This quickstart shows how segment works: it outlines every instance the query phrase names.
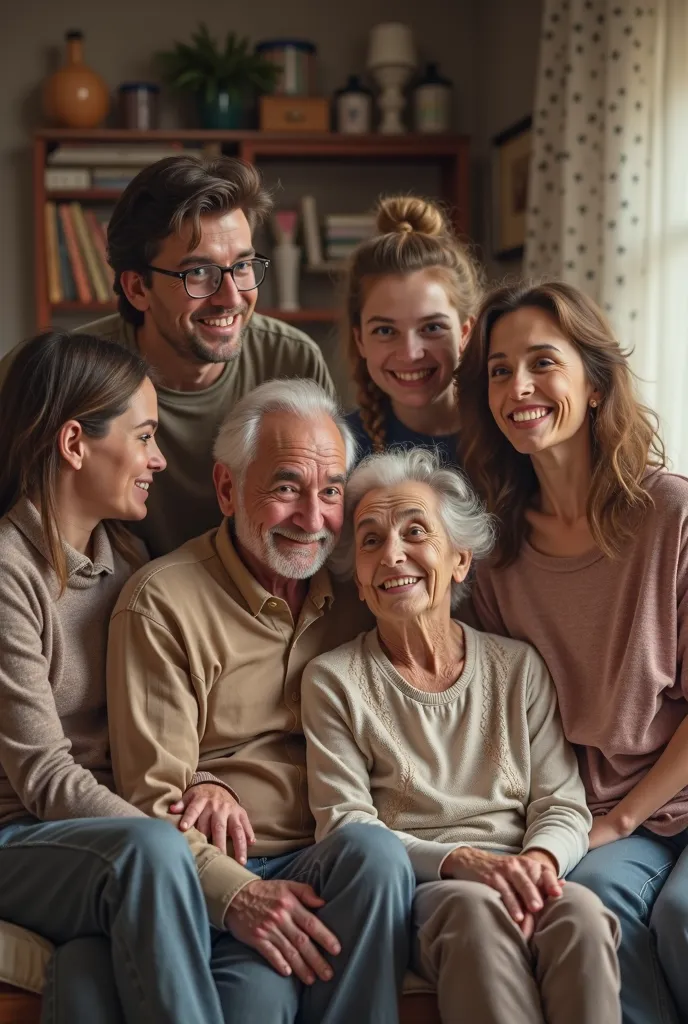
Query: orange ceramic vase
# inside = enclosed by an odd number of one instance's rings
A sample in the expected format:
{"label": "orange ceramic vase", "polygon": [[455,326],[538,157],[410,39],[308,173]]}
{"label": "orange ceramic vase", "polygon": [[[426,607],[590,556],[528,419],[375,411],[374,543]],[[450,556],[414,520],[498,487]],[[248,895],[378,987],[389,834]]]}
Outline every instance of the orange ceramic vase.
{"label": "orange ceramic vase", "polygon": [[81,32],[71,31],[66,34],[67,52],[67,63],[45,81],[43,96],[43,106],[45,115],[51,123],[59,127],[80,128],[96,128],[102,123],[108,112],[110,100],[107,85],[101,77],[83,63],[83,37]]}

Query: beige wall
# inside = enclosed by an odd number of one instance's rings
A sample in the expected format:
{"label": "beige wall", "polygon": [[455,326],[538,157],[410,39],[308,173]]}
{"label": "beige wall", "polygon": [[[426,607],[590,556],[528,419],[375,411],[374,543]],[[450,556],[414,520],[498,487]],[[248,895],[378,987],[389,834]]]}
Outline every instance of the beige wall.
{"label": "beige wall", "polygon": [[[392,18],[412,25],[422,59],[437,59],[456,85],[455,129],[474,136],[478,187],[484,179],[484,162],[488,137],[531,109],[531,96],[541,0],[397,0],[393,8],[382,0],[348,0],[341,6],[329,0],[297,0],[244,4],[226,3],[199,8],[185,0],[118,0],[114,5],[92,0],[64,0],[53,4],[40,0],[0,0],[0,228],[3,243],[0,258],[0,351],[5,351],[33,329],[32,234],[30,142],[32,128],[40,122],[39,85],[60,56],[65,29],[80,28],[86,36],[86,61],[101,73],[113,90],[122,80],[152,77],[151,53],[189,35],[201,15],[215,34],[232,28],[255,39],[282,35],[308,37],[318,44],[321,89],[327,94],[342,84],[347,74],[362,68],[368,31],[374,23]],[[484,236],[481,190],[479,186],[475,202],[476,235]],[[180,124],[177,110],[168,104],[163,112],[163,125]]]}
{"label": "beige wall", "polygon": [[477,173],[473,180],[474,206],[478,220],[475,228],[477,236],[484,244],[483,253],[489,276],[492,281],[520,272],[520,262],[510,264],[493,261],[490,252],[490,141],[493,136],[533,112],[539,41],[544,0],[484,0],[477,5],[477,86],[475,94],[475,127],[473,149]]}

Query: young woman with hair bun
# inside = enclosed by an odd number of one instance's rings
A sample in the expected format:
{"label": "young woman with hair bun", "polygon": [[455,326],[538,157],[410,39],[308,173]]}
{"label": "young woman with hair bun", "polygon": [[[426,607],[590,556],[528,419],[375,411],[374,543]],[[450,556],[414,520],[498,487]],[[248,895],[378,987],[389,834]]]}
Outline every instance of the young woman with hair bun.
{"label": "young woman with hair bun", "polygon": [[393,196],[380,199],[377,210],[377,234],[359,245],[350,260],[346,285],[345,344],[357,391],[357,409],[347,417],[364,455],[396,445],[435,449],[444,463],[456,465],[459,422],[454,396],[453,375],[481,297],[480,273],[468,249],[454,236],[440,208],[431,201],[415,196]]}

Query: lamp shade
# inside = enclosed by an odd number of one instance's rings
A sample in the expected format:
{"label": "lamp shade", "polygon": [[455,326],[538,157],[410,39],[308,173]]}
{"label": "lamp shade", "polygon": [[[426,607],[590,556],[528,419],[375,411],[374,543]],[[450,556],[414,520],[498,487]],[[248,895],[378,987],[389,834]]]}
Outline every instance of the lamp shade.
{"label": "lamp shade", "polygon": [[367,65],[371,69],[387,66],[416,67],[416,55],[412,32],[408,26],[400,23],[384,23],[373,27],[370,36]]}

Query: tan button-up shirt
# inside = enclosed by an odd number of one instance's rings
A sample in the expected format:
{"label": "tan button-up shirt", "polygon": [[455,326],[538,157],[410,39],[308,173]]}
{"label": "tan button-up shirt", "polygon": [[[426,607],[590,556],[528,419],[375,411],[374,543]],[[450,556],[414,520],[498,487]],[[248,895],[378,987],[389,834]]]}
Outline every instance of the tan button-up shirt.
{"label": "tan button-up shirt", "polygon": [[[350,639],[368,626],[367,612],[350,588],[332,584],[326,569],[314,576],[296,624],[285,601],[270,594],[255,580],[237,555],[226,523],[193,540],[176,551],[143,567],[125,586],[112,616],[108,655],[108,700],[113,768],[118,792],[150,816],[169,817],[168,806],[182,795],[197,770],[211,773],[239,795],[257,837],[251,856],[278,855],[312,843],[315,825],[308,806],[300,698],[301,675],[308,661]],[[224,855],[193,828],[187,834],[196,861],[213,923],[222,928],[226,910],[236,892],[255,876],[229,856]]]}

